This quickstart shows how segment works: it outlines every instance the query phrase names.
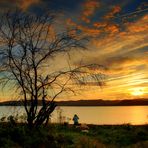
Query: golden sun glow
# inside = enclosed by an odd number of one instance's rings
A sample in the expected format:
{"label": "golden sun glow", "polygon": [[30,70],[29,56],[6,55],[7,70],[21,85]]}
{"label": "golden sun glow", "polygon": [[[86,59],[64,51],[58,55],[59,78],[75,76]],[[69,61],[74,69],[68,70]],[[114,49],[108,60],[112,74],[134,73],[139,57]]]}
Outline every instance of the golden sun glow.
{"label": "golden sun glow", "polygon": [[137,87],[139,88],[133,88],[131,91],[131,95],[136,96],[140,96],[144,94],[144,92],[143,88]]}

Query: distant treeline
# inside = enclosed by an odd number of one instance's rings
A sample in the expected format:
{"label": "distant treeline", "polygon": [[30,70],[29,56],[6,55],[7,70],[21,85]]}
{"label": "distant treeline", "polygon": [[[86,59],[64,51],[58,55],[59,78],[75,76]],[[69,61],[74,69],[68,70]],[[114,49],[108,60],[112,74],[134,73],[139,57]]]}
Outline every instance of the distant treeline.
{"label": "distant treeline", "polygon": [[[95,100],[86,100],[70,101],[58,101],[55,103],[59,106],[135,106],[140,105],[138,106],[143,105],[141,106],[145,105],[144,106],[148,105],[148,99],[146,99],[142,98],[144,99],[140,99],[126,100],[101,100],[103,99]],[[6,102],[2,102],[1,101],[0,106],[23,106],[23,101],[4,101]],[[41,105],[41,101],[39,101],[38,103],[39,107]],[[29,101],[28,104],[29,106]]]}

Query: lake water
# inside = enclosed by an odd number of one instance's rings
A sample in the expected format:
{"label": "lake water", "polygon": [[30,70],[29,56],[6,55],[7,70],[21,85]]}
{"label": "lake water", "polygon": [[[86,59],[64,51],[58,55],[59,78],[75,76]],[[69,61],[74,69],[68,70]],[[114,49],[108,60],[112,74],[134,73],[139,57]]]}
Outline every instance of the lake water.
{"label": "lake water", "polygon": [[[56,109],[52,115],[51,121],[53,122],[68,121],[70,122],[68,123],[72,123],[72,119],[74,114],[77,114],[79,118],[79,122],[81,123],[92,124],[124,124],[128,123],[136,125],[148,123],[148,106],[113,106],[103,107],[105,106],[97,107],[79,107],[75,106],[71,107],[65,106],[61,106],[63,107],[57,107]],[[18,113],[19,114],[23,114],[24,112],[24,108],[22,107],[10,107],[0,106],[0,117],[5,116],[9,116],[9,115]],[[63,118],[59,118],[60,115]]]}

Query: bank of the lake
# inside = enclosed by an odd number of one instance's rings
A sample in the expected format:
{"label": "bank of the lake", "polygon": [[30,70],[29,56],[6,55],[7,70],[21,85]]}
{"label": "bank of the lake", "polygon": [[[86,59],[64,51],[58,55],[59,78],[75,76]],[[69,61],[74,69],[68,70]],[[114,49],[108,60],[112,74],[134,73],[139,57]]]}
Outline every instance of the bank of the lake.
{"label": "bank of the lake", "polygon": [[[51,118],[51,122],[58,123],[56,122],[60,122],[59,120],[59,116],[61,116],[61,122],[69,122],[71,125],[73,122],[72,117],[73,119],[74,114],[77,114],[79,118],[79,122],[83,124],[83,123],[90,124],[99,124],[97,125],[106,124],[125,124],[129,123],[133,125],[137,125],[146,124],[148,123],[148,107],[146,106],[64,106],[60,107],[58,106],[54,111],[52,114]],[[25,111],[23,106],[0,106],[0,118],[4,116],[14,115],[17,114],[20,116],[23,114],[25,114]]]}
{"label": "bank of the lake", "polygon": [[47,126],[49,127],[43,127],[36,129],[31,129],[33,130],[28,129],[26,125],[24,124],[15,124],[15,125],[11,123],[0,123],[0,147],[5,148],[60,148],[123,148],[147,148],[148,146],[148,125],[137,126],[129,125],[131,124],[115,125],[86,125],[89,127],[88,130],[82,131],[81,128],[66,124],[65,125],[59,124],[51,124]]}

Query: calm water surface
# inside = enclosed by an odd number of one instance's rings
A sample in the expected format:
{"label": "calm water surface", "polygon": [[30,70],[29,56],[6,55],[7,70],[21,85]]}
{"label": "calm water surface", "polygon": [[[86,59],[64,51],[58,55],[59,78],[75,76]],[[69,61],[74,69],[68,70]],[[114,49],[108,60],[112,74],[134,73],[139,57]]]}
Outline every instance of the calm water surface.
{"label": "calm water surface", "polygon": [[[144,124],[148,123],[148,106],[118,106],[114,107],[112,106],[106,107],[100,106],[102,107],[76,107],[78,106],[70,107],[64,106],[62,107],[57,107],[53,114],[52,115],[52,122],[59,122],[59,116],[61,111],[62,120],[68,121],[68,119],[71,124],[72,122],[73,121],[69,119],[72,119],[74,114],[76,114],[78,115],[80,119],[79,120],[80,123],[93,124],[123,124],[127,123],[134,124]],[[24,112],[24,108],[22,107],[10,107],[0,106],[0,117],[5,116],[9,116],[9,115],[18,113],[19,114],[23,114]]]}

